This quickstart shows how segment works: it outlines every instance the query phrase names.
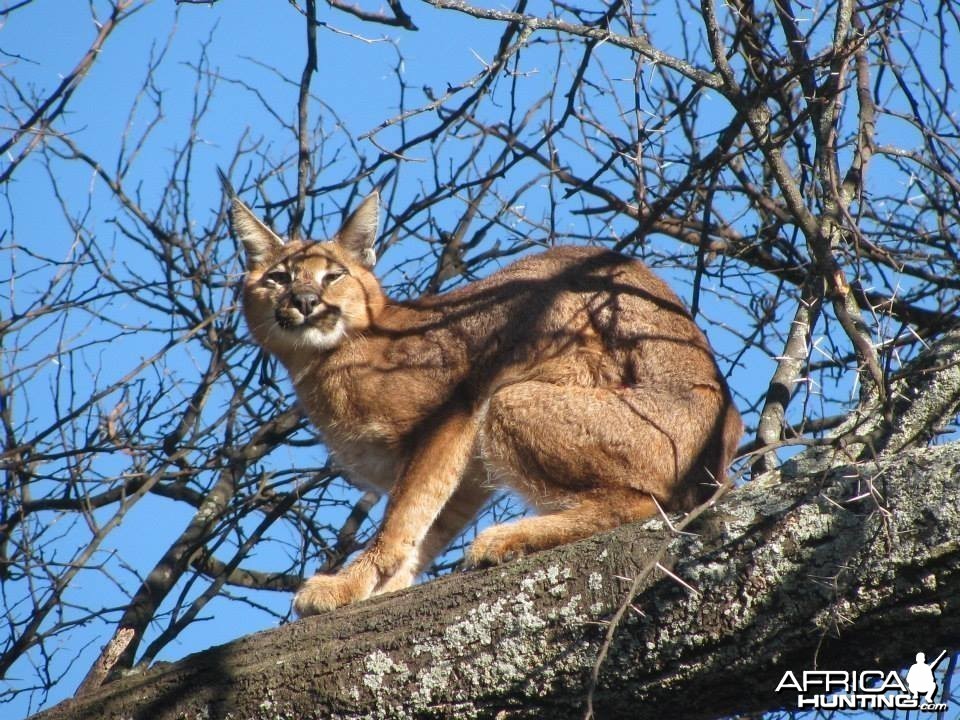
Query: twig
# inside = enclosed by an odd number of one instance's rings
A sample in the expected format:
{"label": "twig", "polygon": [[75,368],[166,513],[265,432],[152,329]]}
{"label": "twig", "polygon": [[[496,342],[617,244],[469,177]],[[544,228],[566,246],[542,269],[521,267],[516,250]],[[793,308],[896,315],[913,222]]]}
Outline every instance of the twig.
{"label": "twig", "polygon": [[[586,709],[583,720],[590,720],[594,718],[593,700],[598,683],[600,670],[608,654],[617,630],[625,614],[632,608],[642,615],[641,611],[633,606],[633,602],[640,589],[653,572],[658,569],[667,572],[661,561],[669,549],[672,539],[665,539],[653,556],[633,580],[624,600],[609,622],[604,639],[592,668],[586,699]],[[717,489],[709,499],[691,511],[674,526],[675,532],[681,531],[705,512],[716,505],[734,486],[734,478],[728,477]],[[670,576],[678,580],[675,574],[668,572]],[[680,581],[683,585],[690,587],[687,583]]]}

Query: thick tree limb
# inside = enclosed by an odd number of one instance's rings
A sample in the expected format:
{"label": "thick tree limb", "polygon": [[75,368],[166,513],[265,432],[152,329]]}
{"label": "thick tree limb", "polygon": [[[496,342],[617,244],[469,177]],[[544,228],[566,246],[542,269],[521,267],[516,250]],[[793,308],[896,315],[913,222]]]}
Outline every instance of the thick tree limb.
{"label": "thick tree limb", "polygon": [[[771,473],[730,495],[689,534],[669,538],[670,571],[696,592],[661,572],[632,600],[636,611],[625,616],[601,673],[594,703],[597,718],[661,718],[665,706],[677,717],[707,718],[792,704],[793,698],[773,692],[785,670],[904,667],[918,650],[930,652],[960,646],[960,505],[960,442],[782,480]],[[46,720],[65,718],[463,717],[581,717],[586,684],[609,617],[624,600],[625,589],[669,533],[661,521],[650,521],[490,570],[455,575],[399,593],[248,637],[137,676],[122,679],[90,695],[39,715]]]}

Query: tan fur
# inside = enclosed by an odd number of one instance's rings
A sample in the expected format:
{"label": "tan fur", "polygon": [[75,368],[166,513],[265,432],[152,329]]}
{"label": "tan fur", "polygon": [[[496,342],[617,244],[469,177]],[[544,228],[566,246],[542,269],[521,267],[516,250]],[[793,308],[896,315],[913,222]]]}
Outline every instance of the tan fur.
{"label": "tan fur", "polygon": [[298,614],[308,615],[409,585],[482,506],[496,485],[505,484],[522,494],[541,515],[486,529],[476,539],[467,557],[474,564],[494,563],[584,537],[665,510],[682,512],[707,499],[726,470],[743,428],[707,342],[675,294],[642,263],[598,248],[559,247],[514,263],[486,279],[444,294],[401,303],[386,298],[372,272],[379,200],[375,194],[366,199],[331,242],[282,242],[237,199],[233,200],[233,227],[247,249],[248,271],[243,290],[243,308],[254,338],[288,368],[302,406],[322,433],[331,452],[353,481],[387,490],[390,497],[382,527],[370,546],[338,575],[310,578],[294,599]]}

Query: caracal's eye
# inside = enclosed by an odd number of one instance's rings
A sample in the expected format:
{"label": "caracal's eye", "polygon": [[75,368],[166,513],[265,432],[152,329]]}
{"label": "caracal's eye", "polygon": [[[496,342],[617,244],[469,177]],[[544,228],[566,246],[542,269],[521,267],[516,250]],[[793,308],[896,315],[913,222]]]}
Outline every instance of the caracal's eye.
{"label": "caracal's eye", "polygon": [[288,271],[282,270],[275,270],[265,274],[265,279],[278,285],[288,285],[291,281],[291,275]]}
{"label": "caracal's eye", "polygon": [[321,284],[322,288],[325,289],[347,274],[343,271],[331,271],[325,275],[322,279]]}

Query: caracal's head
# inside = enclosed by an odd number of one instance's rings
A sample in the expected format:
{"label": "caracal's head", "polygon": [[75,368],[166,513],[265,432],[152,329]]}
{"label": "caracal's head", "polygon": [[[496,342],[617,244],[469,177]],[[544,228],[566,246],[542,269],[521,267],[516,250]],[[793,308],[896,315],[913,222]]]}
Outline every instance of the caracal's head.
{"label": "caracal's head", "polygon": [[331,240],[324,242],[293,240],[285,241],[268,228],[239,198],[232,197],[231,218],[234,232],[245,248],[247,271],[243,286],[243,309],[250,329],[261,346],[284,359],[300,354],[333,349],[345,340],[369,327],[385,302],[379,284],[372,272],[376,256],[372,247],[377,235],[380,196],[375,192],[366,197]]}

